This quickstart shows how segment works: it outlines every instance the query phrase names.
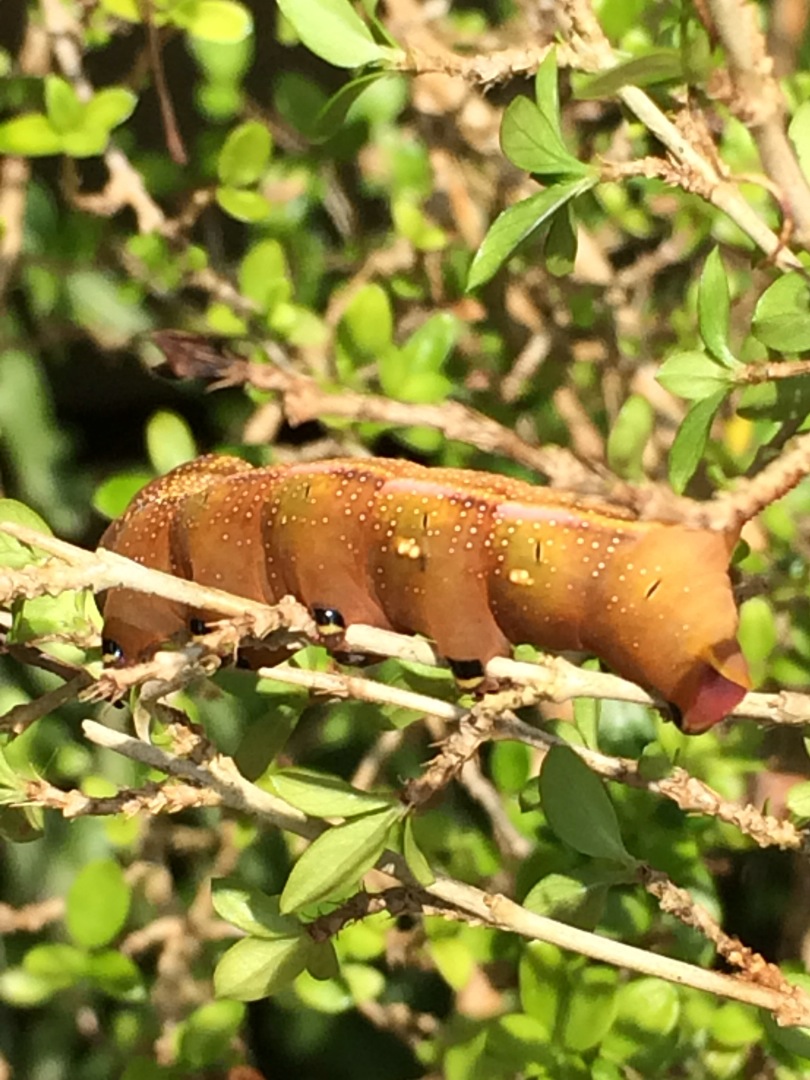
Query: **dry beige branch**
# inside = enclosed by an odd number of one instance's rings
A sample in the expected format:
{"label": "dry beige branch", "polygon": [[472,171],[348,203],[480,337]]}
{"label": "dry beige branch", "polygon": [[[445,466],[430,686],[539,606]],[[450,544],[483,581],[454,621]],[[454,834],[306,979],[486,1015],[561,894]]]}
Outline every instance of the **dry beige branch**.
{"label": "dry beige branch", "polygon": [[33,700],[13,706],[0,716],[0,730],[20,734],[32,723],[44,716],[48,715],[63,705],[77,698],[80,692],[92,684],[93,678],[87,673],[80,673],[61,685]]}
{"label": "dry beige branch", "polygon": [[785,128],[786,104],[779,83],[774,74],[774,62],[768,53],[765,37],[759,25],[760,9],[748,0],[705,0],[713,26],[726,52],[732,86],[729,94],[722,94],[734,113],[749,128],[756,143],[766,172],[772,182],[782,193],[785,204],[796,226],[796,238],[806,246],[810,241],[810,189]]}
{"label": "dry beige branch", "polygon": [[786,996],[790,996],[791,988],[778,966],[767,961],[762,956],[743,944],[739,939],[725,933],[708,912],[693,900],[688,891],[675,885],[665,874],[647,867],[642,870],[642,879],[646,888],[658,901],[662,910],[674,916],[686,925],[696,929],[712,942],[718,953],[730,966],[738,968],[750,983],[770,988]]}
{"label": "dry beige branch", "polygon": [[54,897],[48,899],[16,908],[6,903],[0,903],[0,934],[5,935],[20,932],[32,934],[38,932],[50,923],[59,921],[64,917],[65,907],[65,901],[63,897]]}
{"label": "dry beige branch", "polygon": [[738,528],[792,489],[810,474],[810,433],[805,433],[796,437],[786,450],[750,479],[740,481],[733,491],[722,493],[706,505],[706,523],[709,527],[724,531]]}
{"label": "dry beige branch", "polygon": [[493,419],[459,402],[445,401],[438,405],[416,404],[396,401],[375,395],[350,392],[332,394],[320,387],[314,379],[270,365],[250,363],[242,369],[244,380],[259,389],[274,390],[281,394],[285,415],[294,426],[325,416],[348,418],[357,421],[372,421],[404,426],[420,425],[441,430],[447,438],[459,440],[488,453],[498,453],[548,477],[554,486],[592,492],[603,492],[609,487],[622,486],[613,476],[607,483],[605,470],[597,471],[565,448],[553,446],[540,447],[529,444],[519,436]]}
{"label": "dry beige branch", "polygon": [[105,816],[121,814],[129,818],[143,812],[153,816],[164,813],[175,813],[202,806],[219,805],[220,799],[214,792],[189,784],[148,782],[138,789],[128,789],[106,797],[91,797],[78,790],[63,791],[42,779],[28,781],[19,805],[34,805],[56,810],[68,819],[84,816]]}

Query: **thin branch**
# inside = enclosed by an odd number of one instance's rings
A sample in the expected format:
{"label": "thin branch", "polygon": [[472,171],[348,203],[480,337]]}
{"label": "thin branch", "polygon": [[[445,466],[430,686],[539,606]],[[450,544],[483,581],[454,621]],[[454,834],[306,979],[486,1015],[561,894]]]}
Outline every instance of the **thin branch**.
{"label": "thin branch", "polygon": [[774,75],[772,58],[768,55],[766,41],[759,25],[759,9],[747,0],[706,0],[714,28],[727,54],[732,85],[727,101],[732,110],[748,127],[757,145],[767,175],[783,194],[789,211],[797,226],[797,239],[805,246],[810,240],[810,188],[785,129],[786,106],[779,83]]}
{"label": "thin branch", "polygon": [[761,383],[807,376],[810,375],[810,360],[781,360],[762,363],[750,363],[736,369],[734,373],[734,381],[741,385],[756,385]]}
{"label": "thin branch", "polygon": [[642,870],[642,880],[648,892],[658,900],[662,910],[674,916],[686,925],[696,929],[713,944],[719,955],[730,965],[739,969],[750,982],[769,987],[781,994],[790,994],[790,985],[778,966],[765,960],[762,956],[743,944],[739,939],[727,934],[707,911],[692,898],[688,891],[677,886],[664,873],[645,866]]}
{"label": "thin branch", "polygon": [[372,421],[404,426],[424,426],[440,430],[449,438],[464,442],[485,452],[501,454],[549,478],[556,486],[583,491],[598,492],[623,488],[623,483],[602,469],[596,470],[565,448],[552,446],[535,447],[490,417],[458,402],[446,401],[438,405],[400,402],[372,394],[352,392],[331,393],[309,376],[301,374],[282,362],[254,363],[215,348],[199,336],[175,331],[157,331],[151,338],[166,357],[166,366],[175,376],[213,382],[215,387],[245,385],[278,393],[287,421],[294,426],[325,417],[348,418],[358,422]]}
{"label": "thin branch", "polygon": [[88,719],[83,722],[83,730],[87,738],[95,744],[122,754],[132,759],[212,790],[224,804],[237,811],[257,817],[266,825],[279,828],[313,840],[322,830],[323,826],[271,794],[263,791],[242,777],[231,759],[219,754],[203,766],[184,758],[171,755],[157,747]]}
{"label": "thin branch", "polygon": [[544,941],[602,962],[752,1005],[768,1009],[780,1025],[807,1025],[810,1020],[810,1000],[799,987],[792,987],[788,993],[781,993],[769,987],[756,985],[735,977],[701,969],[693,965],[602,937],[533,913],[503,895],[492,894],[441,876],[426,892],[471,914],[484,922],[529,938]]}
{"label": "thin branch", "polygon": [[767,465],[756,475],[739,483],[734,491],[719,494],[712,502],[706,504],[706,520],[710,527],[723,531],[730,531],[738,528],[787,493],[810,474],[810,433],[804,433],[796,437],[791,447]]}
{"label": "thin branch", "polygon": [[171,814],[198,807],[218,805],[221,800],[214,791],[189,784],[148,782],[138,789],[126,789],[108,797],[91,797],[78,790],[62,791],[41,778],[27,783],[20,805],[34,805],[56,810],[68,819],[84,816],[106,816],[122,814],[126,817],[132,817],[139,813],[146,813],[152,816],[165,813]]}
{"label": "thin branch", "polygon": [[13,706],[0,716],[0,731],[8,731],[18,735],[34,722],[77,698],[80,692],[94,683],[90,673],[82,672],[61,685],[33,700]]}
{"label": "thin branch", "polygon": [[42,901],[26,905],[20,908],[16,908],[6,903],[0,903],[0,934],[7,935],[13,933],[20,932],[32,934],[40,931],[48,924],[59,921],[64,917],[65,909],[65,899],[61,897],[53,897]]}

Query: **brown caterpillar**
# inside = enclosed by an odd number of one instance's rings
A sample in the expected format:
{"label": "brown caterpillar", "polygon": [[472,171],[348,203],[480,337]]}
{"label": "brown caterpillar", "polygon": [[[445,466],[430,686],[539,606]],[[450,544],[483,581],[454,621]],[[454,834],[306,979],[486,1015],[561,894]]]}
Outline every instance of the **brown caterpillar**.
{"label": "brown caterpillar", "polygon": [[[198,582],[272,604],[290,593],[310,608],[324,641],[339,650],[346,625],[359,623],[432,637],[463,689],[481,687],[486,662],[521,642],[554,651],[585,650],[598,656],[615,672],[664,697],[685,733],[702,733],[728,714],[751,686],[736,636],[738,618],[727,569],[737,535],[637,519],[627,510],[488,473],[425,467],[394,460],[347,460],[254,469],[236,458],[205,456],[151,482],[105,532],[100,546]],[[104,653],[107,664],[146,660],[163,642],[200,631],[212,614],[127,590],[112,589],[104,601]]]}

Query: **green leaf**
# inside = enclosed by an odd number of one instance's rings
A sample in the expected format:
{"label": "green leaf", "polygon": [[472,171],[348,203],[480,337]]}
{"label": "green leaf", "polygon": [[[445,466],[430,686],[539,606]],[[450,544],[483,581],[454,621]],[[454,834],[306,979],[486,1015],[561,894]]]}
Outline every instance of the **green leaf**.
{"label": "green leaf", "polygon": [[670,451],[669,462],[669,477],[671,485],[678,494],[682,493],[695,472],[704,454],[713,421],[727,394],[725,389],[692,405],[677,432]]}
{"label": "green leaf", "polygon": [[138,23],[142,21],[142,14],[137,0],[100,0],[100,8],[117,18],[134,23]]}
{"label": "green leaf", "polygon": [[553,746],[544,759],[540,773],[540,790],[544,812],[550,827],[563,842],[583,854],[593,857],[609,859],[632,867],[635,861],[624,846],[615,810],[603,784],[571,748],[565,746]]}
{"label": "green leaf", "polygon": [[292,284],[284,250],[280,242],[274,239],[267,239],[253,245],[243,259],[239,269],[239,284],[242,294],[252,300],[263,313],[272,314],[279,304],[289,301],[292,294]]}
{"label": "green leaf", "polygon": [[281,937],[270,940],[251,937],[239,941],[225,952],[216,967],[214,974],[214,986],[217,997],[241,1001],[252,1001],[273,995],[288,985],[306,968],[310,953],[311,941],[303,932],[295,937]]}
{"label": "green leaf", "polygon": [[96,948],[105,945],[117,936],[125,924],[129,912],[130,900],[130,890],[119,864],[112,860],[99,860],[89,863],[77,874],[67,894],[66,923],[68,931],[75,942],[87,948]]}
{"label": "green leaf", "polygon": [[182,1023],[179,1042],[179,1056],[182,1063],[195,1069],[202,1069],[222,1064],[226,1059],[233,1040],[237,1037],[246,1014],[244,1004],[233,1000],[221,1000],[201,1005]]}
{"label": "green leaf", "polygon": [[255,184],[263,175],[270,159],[272,144],[270,133],[265,125],[256,121],[248,121],[238,126],[230,132],[219,154],[217,168],[218,176],[221,184],[239,188]]}
{"label": "green leaf", "polygon": [[810,101],[805,100],[799,106],[791,119],[788,131],[790,138],[795,145],[800,166],[806,177],[810,178]]}
{"label": "green leaf", "polygon": [[48,156],[62,152],[63,140],[61,134],[55,130],[47,117],[40,113],[29,113],[0,123],[0,153],[11,155],[28,156]]}
{"label": "green leaf", "polygon": [[443,370],[447,361],[459,338],[463,326],[457,317],[447,312],[440,312],[427,319],[408,339],[401,350],[401,358],[410,375],[429,373],[436,373]]}
{"label": "green leaf", "polygon": [[810,820],[810,781],[805,781],[793,785],[788,792],[786,802],[787,808],[796,820],[803,822]]}
{"label": "green leaf", "polygon": [[250,223],[262,221],[269,217],[272,207],[265,196],[256,191],[224,186],[216,188],[216,199],[221,208],[232,217],[240,221]]}
{"label": "green leaf", "polygon": [[71,945],[60,943],[49,943],[34,946],[26,954],[23,961],[25,971],[49,983],[52,989],[59,990],[74,985],[87,975],[89,960],[88,953]]}
{"label": "green leaf", "polygon": [[738,366],[736,359],[730,351],[728,343],[730,319],[730,303],[728,282],[725,269],[718,249],[714,248],[708,257],[699,281],[698,298],[698,311],[700,334],[710,354],[719,362],[730,368]]}
{"label": "green leaf", "polygon": [[196,447],[192,433],[186,421],[176,413],[162,410],[152,415],[147,424],[146,433],[147,451],[151,464],[158,474],[166,473],[182,463],[192,460],[197,454]]}
{"label": "green leaf", "polygon": [[412,194],[408,193],[395,199],[392,206],[392,217],[397,234],[410,241],[419,251],[440,251],[447,245],[447,234],[428,217],[414,200]]}
{"label": "green leaf", "polygon": [[73,270],[63,281],[70,306],[71,318],[88,329],[104,348],[116,349],[129,345],[133,336],[153,327],[152,317],[147,315],[140,303],[124,284],[105,271],[87,268]]}
{"label": "green leaf", "polygon": [[378,370],[381,387],[386,395],[403,401],[428,402],[444,400],[453,388],[453,384],[442,372],[457,341],[461,331],[461,324],[456,317],[448,313],[437,313],[415,331],[401,349],[390,348],[382,352],[378,361]]}
{"label": "green leaf", "polygon": [[502,212],[490,228],[475,256],[469,272],[467,290],[476,288],[490,280],[519,245],[531,235],[566,203],[590,189],[597,182],[595,177],[587,176],[548,188]]}
{"label": "green leaf", "polygon": [[347,0],[279,0],[279,8],[294,28],[304,45],[314,53],[337,67],[354,68],[380,61],[392,55],[393,50],[376,43],[368,27],[361,19]]}
{"label": "green leaf", "polygon": [[649,1075],[649,1069],[661,1060],[665,1049],[677,1035],[677,1027],[681,1010],[678,989],[665,981],[647,977],[636,979],[622,986],[617,993],[617,1008],[616,1019],[602,1041],[601,1054],[611,1060],[637,1065],[642,1070],[642,1075]]}
{"label": "green leaf", "polygon": [[138,966],[131,958],[115,950],[106,950],[101,953],[88,955],[87,960],[87,976],[101,991],[118,1000],[133,1002],[146,1001],[146,992]]}
{"label": "green leaf", "polygon": [[252,33],[253,25],[252,16],[246,8],[235,0],[185,0],[185,2],[171,8],[170,20],[193,37],[222,44],[229,44],[241,42]]}
{"label": "green leaf", "polygon": [[558,1016],[563,1014],[568,992],[567,965],[562,952],[558,947],[540,941],[530,941],[525,944],[522,950],[518,971],[520,1000],[523,1010],[543,1022],[549,1032],[555,1030]]}
{"label": "green leaf", "polygon": [[85,114],[84,125],[89,128],[100,128],[107,133],[125,121],[132,113],[138,100],[136,95],[131,91],[123,87],[111,87],[98,91],[85,106]]}
{"label": "green leaf", "polygon": [[390,77],[392,73],[382,70],[374,70],[353,79],[338,90],[326,103],[308,127],[305,133],[316,143],[323,142],[337,132],[343,123],[351,107],[371,85],[386,77]]}
{"label": "green leaf", "polygon": [[628,883],[630,877],[626,871],[617,872],[610,866],[587,867],[565,873],[548,873],[534,885],[523,901],[523,906],[535,913],[559,920],[580,928],[593,929],[601,918],[609,889],[612,885]]}
{"label": "green leaf", "polygon": [[387,291],[378,283],[369,283],[356,291],[347,305],[338,328],[339,345],[355,366],[375,359],[391,346],[393,334],[393,312]]}
{"label": "green leaf", "polygon": [[589,166],[582,163],[567,150],[555,125],[528,97],[521,96],[514,99],[506,109],[501,126],[500,141],[503,152],[516,166],[537,175],[558,177],[563,176],[583,176],[590,172]]}
{"label": "green leaf", "polygon": [[357,884],[364,873],[373,866],[385,848],[387,837],[391,829],[402,817],[405,809],[398,806],[384,809],[330,829],[317,838],[305,851],[293,868],[281,896],[280,909],[285,913],[322,901],[340,889]]}
{"label": "green leaf", "polygon": [[560,1033],[562,1041],[569,1049],[582,1053],[591,1049],[600,1043],[613,1024],[618,1008],[617,996],[618,972],[613,968],[591,965],[579,972],[572,987]]}
{"label": "green leaf", "polygon": [[56,991],[54,985],[48,980],[32,974],[21,967],[13,967],[0,972],[0,1000],[17,1008],[31,1008],[39,1006],[50,999]]}
{"label": "green leaf", "polygon": [[333,980],[340,976],[340,964],[332,941],[328,940],[322,942],[314,943],[307,964],[307,970],[314,979],[321,981]]}
{"label": "green leaf", "polygon": [[552,218],[544,249],[545,265],[548,272],[557,277],[566,276],[573,271],[576,259],[578,242],[575,222],[571,204],[567,203]]}
{"label": "green leaf", "polygon": [[[534,1016],[523,1013],[507,1013],[491,1022],[487,1047],[487,1065],[492,1060],[491,1070],[483,1074],[488,1077],[494,1075],[512,1080],[515,1076],[524,1075],[525,1064],[530,1061],[533,1066],[544,1068],[538,1075],[549,1077],[554,1075],[554,1061],[551,1054],[549,1033],[542,1022]],[[580,1080],[580,1075],[572,1069],[565,1072],[566,1080]]]}
{"label": "green leaf", "polygon": [[302,930],[299,920],[294,917],[280,914],[279,896],[270,896],[258,890],[246,887],[235,878],[223,878],[212,881],[212,900],[214,908],[220,917],[250,935],[270,940],[283,937],[288,938],[297,936]]}
{"label": "green leaf", "polygon": [[803,274],[795,271],[782,276],[763,293],[756,306],[752,327],[753,335],[767,347],[783,353],[799,352],[810,349],[810,288]]}
{"label": "green leaf", "polygon": [[654,428],[655,418],[653,409],[648,400],[641,395],[634,394],[629,396],[622,406],[610,432],[607,444],[607,456],[609,467],[619,475],[632,480],[641,480],[644,474],[643,465],[643,455]]}
{"label": "green leaf", "polygon": [[64,133],[62,137],[62,150],[67,155],[79,158],[98,156],[104,152],[109,142],[109,134],[106,130],[84,127],[80,129]]}
{"label": "green leaf", "polygon": [[81,128],[84,120],[85,108],[79,99],[72,85],[65,80],[55,75],[48,75],[45,79],[45,100],[47,115],[53,129],[61,134]]}
{"label": "green leaf", "polygon": [[404,821],[402,850],[409,869],[417,882],[424,887],[431,885],[436,878],[427,859],[418,845],[414,835],[412,816],[407,816]]}
{"label": "green leaf", "polygon": [[[92,499],[92,506],[101,515],[111,520],[122,514],[134,496],[149,482],[155,477],[152,473],[139,471],[133,472],[119,473],[105,481],[96,489]],[[3,539],[0,538],[0,547]]]}
{"label": "green leaf", "polygon": [[605,71],[582,80],[577,86],[575,97],[582,100],[600,99],[613,96],[624,87],[629,85],[640,86],[651,85],[664,81],[679,80],[683,78],[683,64],[679,50],[671,49],[659,49],[620,63]]}
{"label": "green leaf", "polygon": [[556,49],[551,47],[536,71],[534,85],[536,106],[556,133],[558,139],[562,144],[562,135],[560,125],[559,87],[557,58]]}
{"label": "green leaf", "polygon": [[[29,546],[0,531],[0,566],[12,569],[19,569],[47,558],[47,552]],[[23,503],[13,499],[0,499],[0,523],[5,522],[18,524],[51,536],[51,530],[41,517]]]}
{"label": "green leaf", "polygon": [[352,787],[347,781],[335,776],[303,768],[290,768],[271,774],[262,785],[285,801],[308,815],[321,818],[332,817],[350,818],[391,807],[392,797],[378,796]]}
{"label": "green leaf", "polygon": [[657,381],[672,393],[689,400],[698,401],[721,392],[725,394],[734,384],[733,376],[727,367],[723,367],[704,352],[687,351],[674,354],[667,359],[661,367],[656,377]]}

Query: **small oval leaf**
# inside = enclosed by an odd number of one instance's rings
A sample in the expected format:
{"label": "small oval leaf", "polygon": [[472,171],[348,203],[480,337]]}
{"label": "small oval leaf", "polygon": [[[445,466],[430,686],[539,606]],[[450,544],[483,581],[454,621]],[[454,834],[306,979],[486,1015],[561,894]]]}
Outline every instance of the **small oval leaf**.
{"label": "small oval leaf", "polygon": [[540,773],[540,791],[544,813],[551,828],[563,842],[581,853],[592,857],[609,859],[627,865],[633,865],[635,861],[625,848],[614,807],[602,783],[573,750],[566,746],[553,746],[544,759]]}
{"label": "small oval leaf", "polygon": [[306,905],[320,902],[345,886],[357,883],[364,873],[373,866],[384,849],[389,831],[402,817],[405,809],[397,806],[373,813],[332,828],[317,838],[294,865],[281,896],[280,907],[282,913],[288,913]]}
{"label": "small oval leaf", "polygon": [[217,997],[241,1001],[254,1001],[274,994],[289,984],[306,968],[310,953],[311,941],[304,933],[294,937],[268,940],[250,937],[240,941],[227,950],[218,963],[214,973],[214,988]]}

